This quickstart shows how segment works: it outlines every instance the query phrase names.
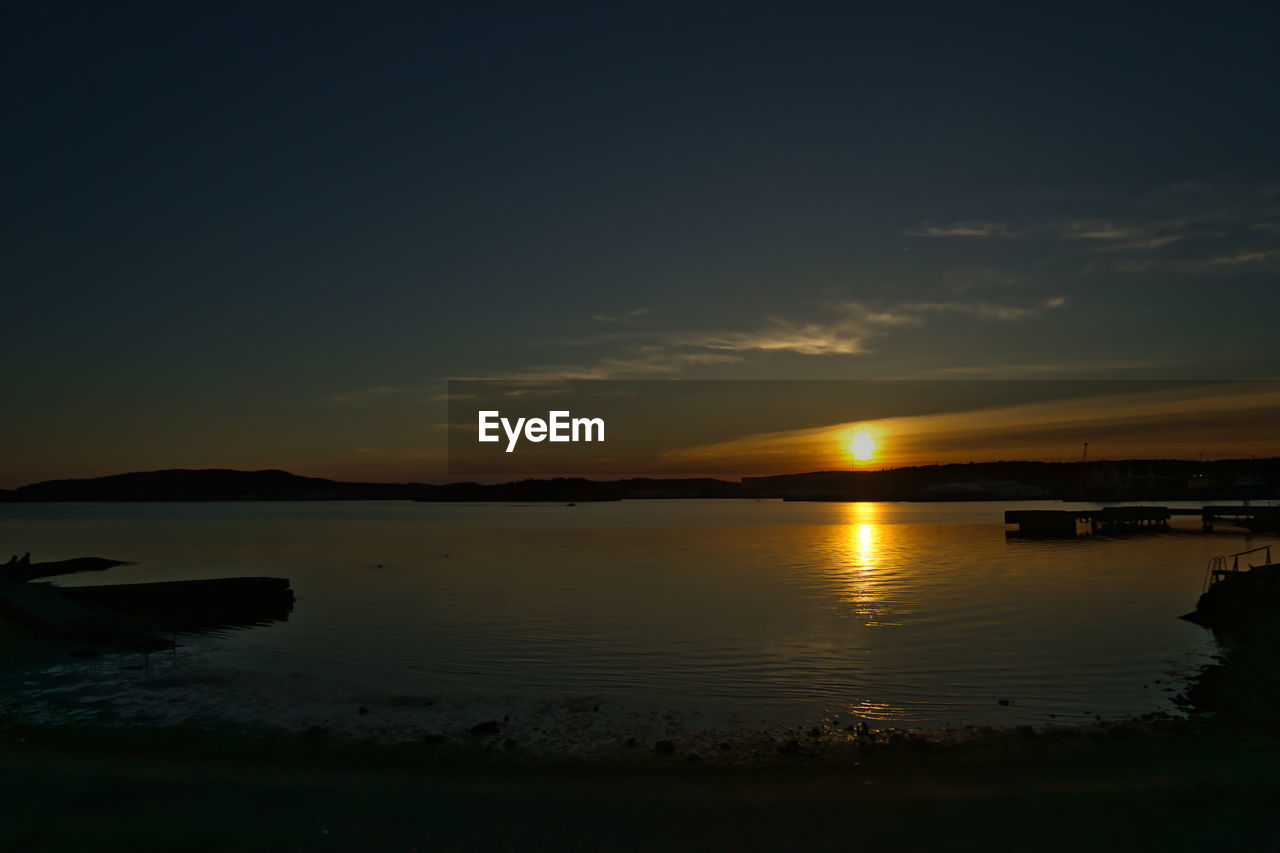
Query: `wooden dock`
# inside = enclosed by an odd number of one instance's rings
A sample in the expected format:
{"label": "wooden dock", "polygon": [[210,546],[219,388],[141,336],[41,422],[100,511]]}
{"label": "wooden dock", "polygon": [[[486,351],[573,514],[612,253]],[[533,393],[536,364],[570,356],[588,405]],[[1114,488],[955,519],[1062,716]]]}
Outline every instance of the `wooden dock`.
{"label": "wooden dock", "polygon": [[1212,531],[1216,522],[1230,523],[1257,531],[1280,531],[1280,507],[1260,506],[1232,506],[1212,505],[1199,508],[1172,508],[1160,506],[1127,506],[1072,510],[1007,510],[1004,515],[1005,524],[1018,524],[1020,533],[1031,536],[1058,537],[1075,537],[1077,523],[1089,523],[1091,532],[1113,533],[1147,529],[1151,530],[1168,529],[1172,516],[1199,516],[1204,530]]}
{"label": "wooden dock", "polygon": [[288,579],[267,577],[238,577],[232,578],[57,588],[62,595],[73,601],[129,616],[167,632],[198,632],[227,627],[249,626],[287,620],[295,599]]}

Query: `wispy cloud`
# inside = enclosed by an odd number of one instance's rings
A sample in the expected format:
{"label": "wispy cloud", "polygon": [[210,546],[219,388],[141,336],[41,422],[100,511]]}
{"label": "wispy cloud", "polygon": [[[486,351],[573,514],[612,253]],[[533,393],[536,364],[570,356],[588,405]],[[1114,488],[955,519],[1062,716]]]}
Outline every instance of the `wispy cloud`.
{"label": "wispy cloud", "polygon": [[1127,360],[1120,359],[1084,362],[1072,361],[1061,363],[1014,363],[955,365],[938,368],[926,371],[926,375],[950,378],[1006,379],[1038,376],[1045,377],[1060,377],[1067,375],[1093,376],[1099,373],[1130,373],[1178,367],[1187,363],[1186,359],[1167,359]]}
{"label": "wispy cloud", "polygon": [[[1075,216],[1036,221],[1020,221],[1016,229],[1000,220],[960,219],[943,223],[926,221],[921,227],[907,230],[907,235],[923,237],[1021,237],[1020,244],[1043,250],[1045,258],[1056,258],[1058,264],[1075,262],[1084,272],[1096,271],[1095,260],[1099,255],[1108,256],[1110,270],[1135,273],[1157,269],[1174,273],[1227,275],[1275,261],[1280,230],[1280,214],[1274,186],[1251,187],[1185,182],[1149,191],[1124,195],[1060,194],[1053,199],[1062,206],[1074,209]],[[964,292],[970,286],[962,281],[955,292]],[[1091,215],[1090,208],[1105,213]]]}
{"label": "wispy cloud", "polygon": [[907,311],[927,313],[956,313],[971,316],[979,319],[1009,322],[1032,318],[1040,315],[1042,308],[1054,309],[1064,307],[1067,303],[1066,297],[1059,296],[1045,301],[1039,307],[1031,307],[981,302],[928,302],[912,303],[902,306]]}
{"label": "wispy cloud", "polygon": [[614,314],[606,313],[598,313],[592,315],[592,319],[599,322],[612,324],[619,323],[633,322],[647,316],[650,312],[648,308],[634,308],[623,312]]}
{"label": "wispy cloud", "polygon": [[977,288],[990,287],[1011,288],[1027,282],[1025,270],[1016,271],[988,266],[960,267],[948,270],[944,277],[953,293],[962,294]]}
{"label": "wispy cloud", "polygon": [[924,221],[919,228],[905,230],[906,235],[916,237],[974,237],[978,238],[995,237],[1011,237],[1018,236],[1018,232],[1012,231],[1006,223],[968,220],[944,224],[933,224]]}
{"label": "wispy cloud", "polygon": [[503,374],[494,378],[541,382],[556,382],[576,380],[592,380],[652,376],[672,375],[692,366],[735,363],[742,360],[741,356],[717,353],[672,351],[661,344],[641,348],[625,356],[603,358],[593,364],[580,365],[570,364],[556,364],[542,365]]}
{"label": "wispy cloud", "polygon": [[331,394],[327,396],[328,401],[350,405],[358,405],[423,393],[418,389],[396,386],[374,386],[366,388]]}
{"label": "wispy cloud", "polygon": [[822,319],[800,319],[773,315],[755,328],[687,330],[628,335],[601,340],[600,336],[586,336],[595,344],[611,343],[620,351],[588,364],[544,364],[500,377],[544,381],[613,378],[678,374],[688,368],[741,363],[752,357],[771,354],[788,354],[813,357],[855,357],[871,352],[876,341],[912,327],[923,326],[937,314],[955,314],[985,321],[1014,322],[1038,317],[1044,310],[1061,308],[1067,304],[1067,297],[1060,296],[1025,306],[984,302],[924,302],[893,304],[869,304],[852,300],[824,305]]}
{"label": "wispy cloud", "polygon": [[1112,268],[1120,272],[1140,273],[1155,270],[1170,273],[1209,275],[1233,275],[1249,273],[1260,268],[1271,269],[1280,261],[1280,249],[1263,249],[1259,250],[1239,250],[1226,254],[1172,258],[1126,258],[1112,263]]}
{"label": "wispy cloud", "polygon": [[685,333],[671,337],[669,343],[679,346],[738,352],[759,351],[785,351],[805,355],[853,355],[866,352],[868,339],[880,333],[880,328],[915,325],[923,321],[918,315],[892,310],[873,310],[855,302],[847,302],[834,307],[832,319],[820,322],[797,322],[781,317],[771,317],[761,328],[745,331],[709,331]]}
{"label": "wispy cloud", "polygon": [[1126,251],[1148,251],[1158,249],[1184,239],[1184,235],[1176,234],[1166,234],[1166,235],[1146,237],[1139,239],[1117,243],[1108,246],[1102,247],[1101,251],[1117,252]]}
{"label": "wispy cloud", "polygon": [[1210,266],[1236,266],[1240,265],[1265,263],[1275,259],[1280,259],[1280,248],[1260,251],[1243,251],[1228,255],[1218,256],[1210,259],[1205,263]]}
{"label": "wispy cloud", "polygon": [[1117,240],[1133,240],[1145,238],[1150,234],[1146,228],[1132,225],[1126,226],[1118,225],[1106,220],[1082,220],[1059,223],[1050,227],[1067,239],[1112,241]]}

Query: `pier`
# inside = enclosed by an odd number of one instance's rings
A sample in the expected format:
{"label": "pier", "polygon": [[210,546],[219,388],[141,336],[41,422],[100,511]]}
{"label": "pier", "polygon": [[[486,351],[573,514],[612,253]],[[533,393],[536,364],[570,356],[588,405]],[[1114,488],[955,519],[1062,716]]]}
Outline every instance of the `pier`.
{"label": "pier", "polygon": [[1255,531],[1272,531],[1280,529],[1280,507],[1264,506],[1232,506],[1212,505],[1199,508],[1174,508],[1159,506],[1129,506],[1071,510],[1007,510],[1004,515],[1005,524],[1018,524],[1020,533],[1033,536],[1066,537],[1075,536],[1077,522],[1089,523],[1092,533],[1108,533],[1168,529],[1172,516],[1199,516],[1204,530],[1213,531],[1215,523],[1222,522],[1245,527]]}

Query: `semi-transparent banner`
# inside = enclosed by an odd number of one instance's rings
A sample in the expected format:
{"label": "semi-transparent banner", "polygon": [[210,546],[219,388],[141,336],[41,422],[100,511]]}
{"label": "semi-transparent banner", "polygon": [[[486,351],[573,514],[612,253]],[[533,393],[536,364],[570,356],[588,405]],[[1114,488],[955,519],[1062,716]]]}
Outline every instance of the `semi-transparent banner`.
{"label": "semi-transparent banner", "polygon": [[1280,454],[1280,381],[1000,381],[581,380],[560,382],[455,380],[448,382],[450,474],[492,477],[755,476],[825,470],[882,470],[896,467],[1021,460],[1064,462],[1111,459],[1211,459],[1265,457]]}

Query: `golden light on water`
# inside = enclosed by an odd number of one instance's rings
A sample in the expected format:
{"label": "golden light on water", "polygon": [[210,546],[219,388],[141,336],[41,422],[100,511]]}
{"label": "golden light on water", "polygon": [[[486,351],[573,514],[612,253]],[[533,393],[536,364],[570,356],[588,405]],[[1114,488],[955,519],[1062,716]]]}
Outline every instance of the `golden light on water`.
{"label": "golden light on water", "polygon": [[850,535],[850,544],[848,555],[851,566],[861,572],[868,572],[874,569],[877,555],[877,535],[876,524],[879,508],[875,502],[859,502],[849,504],[848,530]]}
{"label": "golden light on water", "polygon": [[[843,604],[850,609],[856,618],[868,627],[893,626],[888,599],[893,585],[880,576],[884,570],[885,529],[881,519],[881,506],[873,502],[847,503],[847,513],[842,524],[835,527],[842,547],[837,550]],[[908,718],[907,710],[895,704],[863,699],[846,706],[849,715],[871,721],[892,721]]]}
{"label": "golden light on water", "polygon": [[875,503],[862,502],[848,504],[849,514],[846,523],[838,528],[844,531],[845,541],[842,570],[845,600],[851,605],[857,615],[871,623],[876,622],[880,614],[883,596],[878,588],[877,569],[880,533],[877,517],[880,509]]}

